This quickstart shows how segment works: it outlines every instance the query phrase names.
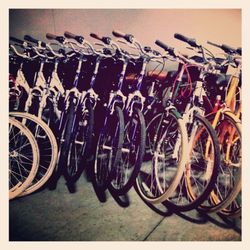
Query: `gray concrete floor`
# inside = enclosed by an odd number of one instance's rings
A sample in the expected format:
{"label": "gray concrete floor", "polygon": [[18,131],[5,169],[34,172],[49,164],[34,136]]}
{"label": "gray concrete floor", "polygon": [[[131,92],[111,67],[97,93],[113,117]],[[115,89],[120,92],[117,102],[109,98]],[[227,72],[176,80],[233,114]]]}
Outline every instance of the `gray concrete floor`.
{"label": "gray concrete floor", "polygon": [[10,201],[9,212],[10,232],[9,237],[10,241],[241,241],[241,220],[227,221],[223,220],[217,215],[201,215],[195,210],[180,214],[172,214],[167,210],[165,206],[157,206],[163,214],[158,214],[144,203],[133,189],[128,193],[130,203],[127,207],[123,207],[117,203],[108,192],[106,202],[100,202],[95,193],[91,183],[82,178],[77,182],[77,191],[74,193],[70,193],[65,185],[64,180],[60,178],[57,189],[53,191],[46,189],[31,195]]}

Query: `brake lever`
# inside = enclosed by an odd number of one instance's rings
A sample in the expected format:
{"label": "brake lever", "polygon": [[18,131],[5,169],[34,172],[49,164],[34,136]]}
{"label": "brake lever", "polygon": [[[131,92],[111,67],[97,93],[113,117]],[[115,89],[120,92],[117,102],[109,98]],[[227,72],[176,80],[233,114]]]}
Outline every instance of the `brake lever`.
{"label": "brake lever", "polygon": [[105,45],[97,42],[95,42],[94,45],[105,47]]}
{"label": "brake lever", "polygon": [[136,47],[131,45],[131,44],[123,40],[118,39],[115,41],[123,44],[124,44],[130,48],[135,49],[136,49]]}

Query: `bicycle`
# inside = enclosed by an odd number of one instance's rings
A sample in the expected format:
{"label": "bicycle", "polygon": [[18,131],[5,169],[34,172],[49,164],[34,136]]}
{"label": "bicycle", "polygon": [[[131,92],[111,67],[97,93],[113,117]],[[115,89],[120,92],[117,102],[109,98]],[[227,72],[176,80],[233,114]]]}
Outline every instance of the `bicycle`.
{"label": "bicycle", "polygon": [[[240,120],[231,112],[225,108],[228,105],[233,101],[233,94],[236,90],[236,83],[238,82],[236,76],[230,78],[232,79],[227,87],[225,98],[225,105],[220,102],[221,96],[217,96],[216,99],[213,110],[209,109],[205,113],[211,113],[205,116],[211,123],[217,134],[221,156],[221,161],[218,169],[218,173],[214,184],[215,186],[211,192],[209,198],[212,204],[202,203],[199,208],[200,209],[207,212],[216,212],[221,211],[232,202],[236,195],[239,191],[241,186],[240,175],[241,177],[241,170],[238,159],[241,159],[241,152],[240,148],[241,142],[241,129]],[[217,64],[212,61],[215,59],[210,51],[208,51],[211,58],[208,60],[205,55],[203,46],[196,43],[195,39],[191,39],[179,34],[175,34],[175,37],[183,41],[188,43],[191,47],[198,48],[198,51],[201,51],[203,62],[208,65],[202,78],[206,84],[206,74],[212,72],[213,74],[220,70],[224,70],[225,66],[225,63],[229,63],[227,59],[224,63]],[[216,92],[219,93],[223,92],[224,88],[220,89],[225,78],[221,77],[217,83],[218,88]],[[223,45],[222,48],[227,52],[233,50],[229,46]],[[231,167],[236,166],[236,170],[235,177],[233,177],[233,171],[229,170],[231,163]],[[210,141],[207,141],[206,149],[210,147]],[[229,155],[234,151],[234,156],[232,160],[228,159],[233,155]],[[237,76],[239,74],[240,65],[236,71]],[[193,195],[190,188],[188,188],[189,195]],[[205,94],[203,98],[207,100]],[[237,149],[233,150],[235,145]],[[211,104],[206,107],[211,107]]]}
{"label": "bicycle", "polygon": [[[204,71],[200,70],[200,76],[192,84],[192,80],[189,74],[188,67],[192,67],[196,66],[204,68],[202,64],[196,63],[192,60],[188,59],[173,49],[157,39],[157,44],[170,53],[170,55],[180,62],[180,67],[174,82],[169,88],[169,94],[168,99],[172,101],[178,108],[178,110],[181,114],[186,126],[188,135],[188,141],[187,145],[188,151],[188,160],[187,160],[183,176],[178,186],[169,198],[165,201],[168,206],[176,210],[185,211],[198,207],[208,196],[213,187],[216,178],[220,160],[218,141],[214,130],[211,125],[204,117],[204,112],[202,108],[203,102],[203,97],[205,93],[201,79]],[[187,75],[188,83],[182,82],[182,79],[185,74]],[[210,142],[209,147],[206,147],[206,141]]]}
{"label": "bicycle", "polygon": [[[176,188],[179,182],[184,170],[186,160],[184,159],[187,153],[186,143],[187,145],[187,132],[181,117],[175,107],[169,102],[166,108],[162,111],[154,116],[149,124],[147,124],[147,137],[149,141],[152,137],[152,145],[151,149],[153,157],[150,168],[147,164],[142,165],[137,176],[135,185],[134,186],[136,190],[145,201],[156,204],[166,200],[173,192]],[[154,53],[151,56],[147,55],[144,59],[145,68],[147,60],[155,58],[162,58],[159,52],[152,51],[148,48],[145,48],[149,51]],[[142,109],[145,115],[151,108],[150,104]],[[153,97],[154,85],[151,85],[151,92],[150,96]],[[166,173],[172,172],[172,174],[168,175]],[[165,158],[166,151],[168,153]]]}
{"label": "bicycle", "polygon": [[[32,183],[21,195],[26,195],[31,193],[35,191],[45,184],[50,177],[52,173],[55,166],[57,155],[57,143],[54,135],[50,128],[38,117],[33,116],[27,113],[14,112],[9,115],[14,117],[20,121],[27,127],[28,127],[35,137],[38,143],[39,147],[39,151],[41,156],[38,169],[37,174]],[[16,52],[19,57],[25,58],[29,58],[29,55],[22,54],[16,51],[14,46],[12,45],[12,49]],[[18,39],[12,38],[12,40],[20,42],[23,44],[24,42]],[[28,96],[31,96],[32,88],[29,88]],[[23,81],[26,82],[23,74],[21,70],[19,71],[23,77]],[[27,112],[30,106],[26,104],[26,110]],[[33,59],[38,56],[32,56]],[[30,44],[28,48],[31,48]],[[29,98],[25,101],[27,102]]]}
{"label": "bicycle", "polygon": [[208,212],[218,212],[225,215],[233,217],[241,216],[241,201],[240,197],[236,198],[241,190],[241,121],[239,120],[241,109],[241,104],[236,104],[242,100],[235,100],[235,96],[237,99],[237,89],[241,87],[239,86],[241,67],[241,61],[239,61],[239,54],[236,49],[234,49],[224,44],[223,45],[219,45],[209,42],[208,43],[222,49],[228,56],[223,63],[223,67],[216,67],[221,70],[225,68],[226,64],[226,74],[231,72],[230,68],[232,64],[236,68],[230,77],[225,88],[225,97],[221,98],[218,96],[212,111],[207,114],[208,119],[211,121],[212,125],[216,130],[218,135],[222,159],[216,184],[214,189],[210,195],[210,205],[206,206],[205,205],[200,208]]}

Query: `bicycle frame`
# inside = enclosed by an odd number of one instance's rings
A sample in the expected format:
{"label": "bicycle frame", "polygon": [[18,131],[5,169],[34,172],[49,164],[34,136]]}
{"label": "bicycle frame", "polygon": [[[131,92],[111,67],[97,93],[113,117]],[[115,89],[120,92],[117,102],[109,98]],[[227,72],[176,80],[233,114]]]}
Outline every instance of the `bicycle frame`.
{"label": "bicycle frame", "polygon": [[240,117],[241,109],[241,99],[240,102],[239,107],[240,108],[236,109],[236,101],[234,97],[236,96],[237,89],[238,87],[240,92],[241,91],[239,87],[240,76],[241,70],[241,64],[239,64],[235,72],[231,77],[229,81],[229,85],[225,101],[226,106],[230,108],[233,113],[235,113],[238,118]]}
{"label": "bicycle frame", "polygon": [[127,100],[126,107],[126,111],[129,117],[131,117],[134,109],[134,105],[138,104],[140,107],[141,112],[144,108],[144,103],[146,98],[142,96],[141,91],[141,90],[143,79],[146,73],[146,67],[150,59],[144,57],[143,59],[142,68],[138,78],[137,87],[137,88],[134,92],[129,94]]}
{"label": "bicycle frame", "polygon": [[122,90],[125,76],[126,70],[130,59],[128,58],[130,57],[124,57],[126,58],[120,59],[123,63],[122,68],[118,82],[118,87],[117,91],[111,91],[109,97],[108,106],[107,104],[108,109],[110,112],[110,114],[113,114],[116,105],[122,106],[121,107],[121,108],[123,111],[126,105],[126,101],[127,101],[129,97],[127,97],[123,94]]}
{"label": "bicycle frame", "polygon": [[[224,104],[220,102],[220,98],[215,104],[212,113],[211,113],[207,115],[213,114],[214,112],[215,116],[212,122],[212,127],[215,129],[217,125],[225,113],[229,116],[234,120],[236,121],[239,119],[241,112],[241,102],[239,108],[237,109],[235,113],[235,99],[234,99],[239,82],[240,73],[241,69],[241,65],[239,64],[235,72],[230,78],[228,85],[228,88]],[[236,131],[234,127],[230,132],[230,136],[228,140],[225,158],[224,159],[225,162],[229,162],[230,155],[231,149],[231,145],[233,145],[233,138]],[[209,141],[207,147],[208,148],[209,146]],[[235,138],[236,141],[239,138]],[[225,130],[226,132],[226,127]]]}
{"label": "bicycle frame", "polygon": [[26,81],[23,71],[22,72],[23,63],[21,63],[20,67],[17,72],[17,76],[15,81],[17,85],[17,87],[19,86],[23,87],[27,94],[29,94],[30,90],[30,88],[27,81]]}

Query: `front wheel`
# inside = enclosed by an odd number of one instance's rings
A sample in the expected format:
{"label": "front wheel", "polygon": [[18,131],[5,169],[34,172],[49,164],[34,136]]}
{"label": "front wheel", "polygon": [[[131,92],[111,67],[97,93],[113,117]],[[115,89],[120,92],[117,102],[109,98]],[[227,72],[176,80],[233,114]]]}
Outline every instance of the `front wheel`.
{"label": "front wheel", "polygon": [[13,118],[9,118],[9,199],[12,199],[21,194],[32,182],[36,175],[38,169],[40,156],[38,146],[35,138],[28,128],[18,121]]}
{"label": "front wheel", "polygon": [[124,137],[124,141],[122,147],[122,154],[121,159],[117,165],[114,165],[111,176],[112,180],[111,181],[110,189],[118,195],[123,195],[128,192],[135,182],[135,180],[140,170],[141,165],[143,160],[145,149],[146,130],[145,125],[145,120],[143,115],[139,109],[135,109],[131,117],[128,118],[128,121],[125,126]]}
{"label": "front wheel", "polygon": [[[80,117],[76,120],[72,135],[69,144],[69,148],[66,160],[66,164],[64,174],[65,179],[69,183],[75,183],[80,177],[83,171],[85,166],[84,161],[89,155],[92,141],[94,118],[93,107],[89,103],[83,111],[80,110],[78,111],[82,113]],[[71,130],[69,128],[65,130]]]}
{"label": "front wheel", "polygon": [[107,115],[104,121],[104,125],[100,132],[97,144],[95,157],[94,168],[94,174],[93,183],[95,187],[103,191],[107,189],[110,178],[110,172],[112,168],[118,164],[121,158],[121,152],[124,136],[124,117],[121,109],[117,106],[112,114]]}
{"label": "front wheel", "polygon": [[178,186],[172,196],[166,201],[166,205],[175,210],[180,211],[186,211],[197,208],[200,204],[206,200],[213,188],[217,176],[217,172],[220,164],[220,154],[218,140],[215,131],[207,119],[197,114],[195,114],[191,123],[186,124],[189,139],[188,146],[188,157],[183,176]]}
{"label": "front wheel", "polygon": [[[218,137],[220,150],[221,159],[221,163],[218,171],[218,175],[216,179],[214,188],[211,193],[208,201],[200,206],[200,209],[209,212],[219,212],[222,214],[229,216],[236,216],[240,215],[241,209],[241,173],[242,167],[241,158],[242,154],[241,143],[242,143],[241,136],[241,122],[235,115],[230,112],[226,112],[221,114],[217,122],[214,126]],[[213,113],[206,118],[213,123],[215,117]]]}
{"label": "front wheel", "polygon": [[39,148],[40,159],[38,169],[35,177],[32,182],[19,196],[27,195],[32,193],[44,186],[51,177],[56,165],[58,154],[58,147],[56,139],[53,133],[46,123],[39,118],[31,114],[23,112],[10,112],[9,115],[19,121],[23,124],[28,128],[35,138]]}
{"label": "front wheel", "polygon": [[153,156],[151,160],[142,164],[140,171],[136,180],[136,189],[144,200],[151,203],[159,203],[165,201],[174,191],[178,185],[182,176],[186,162],[187,148],[187,134],[184,122],[179,114],[176,110],[167,110],[158,117],[160,123],[155,123],[155,135],[152,135],[154,147],[151,147],[153,151]]}

